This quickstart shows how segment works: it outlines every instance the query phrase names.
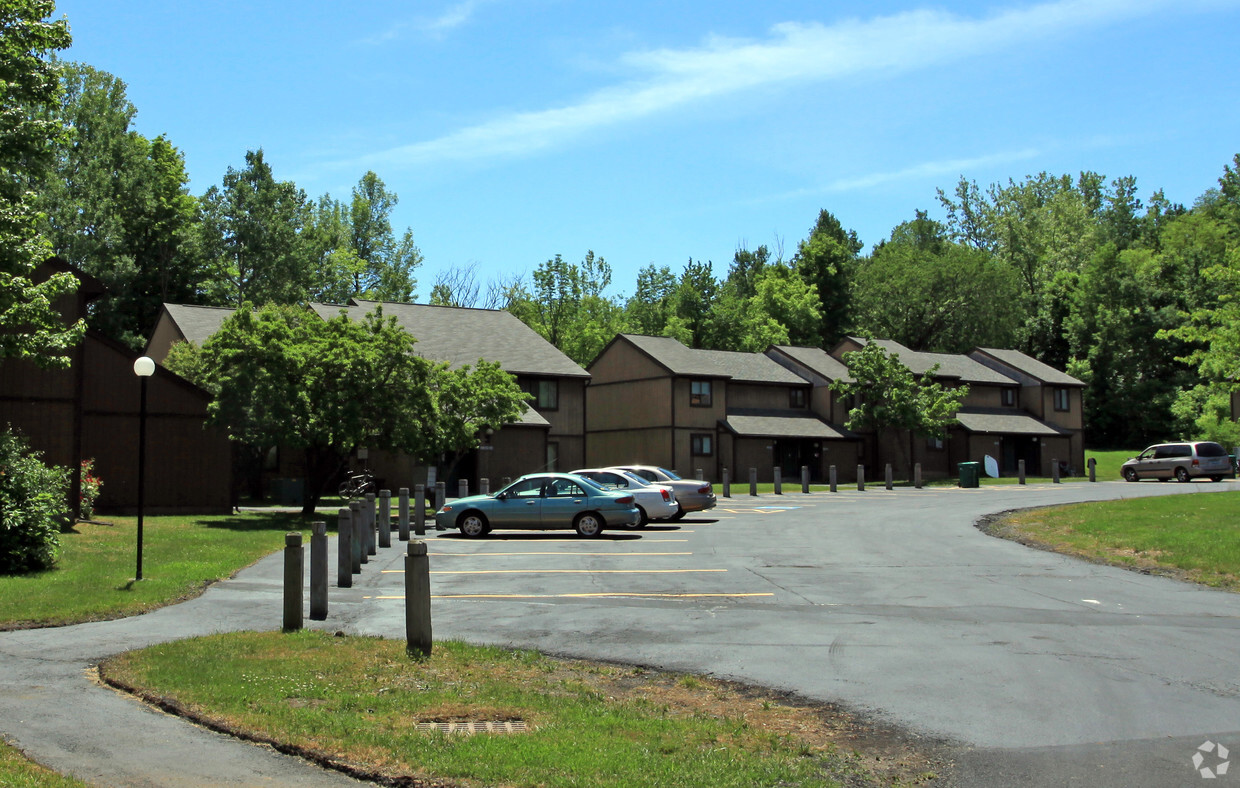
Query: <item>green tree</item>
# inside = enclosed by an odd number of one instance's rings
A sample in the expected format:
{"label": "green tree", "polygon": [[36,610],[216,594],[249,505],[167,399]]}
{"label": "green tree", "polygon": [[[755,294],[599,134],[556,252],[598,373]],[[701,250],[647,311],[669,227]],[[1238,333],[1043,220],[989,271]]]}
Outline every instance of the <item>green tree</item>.
{"label": "green tree", "polygon": [[240,171],[229,166],[221,187],[212,186],[199,201],[198,242],[210,273],[207,297],[213,304],[238,306],[244,302],[294,304],[308,300],[314,280],[310,259],[300,234],[308,217],[309,209],[305,195],[292,181],[275,181],[271,167],[265,162],[263,151],[259,149],[245,154],[246,166]]}
{"label": "green tree", "polygon": [[703,347],[746,352],[762,352],[772,345],[787,344],[807,345],[816,343],[821,323],[820,306],[816,290],[797,275],[788,265],[781,263],[767,263],[751,269],[745,279],[731,277],[723,284],[710,308]]}
{"label": "green tree", "polygon": [[625,329],[624,309],[617,300],[603,294],[611,280],[611,267],[604,259],[589,251],[580,265],[568,262],[558,255],[542,264],[533,272],[533,291],[522,294],[508,305],[508,310],[540,334],[578,364],[587,365],[616,334]]}
{"label": "green tree", "polygon": [[833,393],[858,403],[849,412],[845,426],[851,430],[873,430],[881,437],[896,437],[900,432],[907,433],[908,452],[903,458],[908,474],[912,473],[913,442],[916,436],[944,437],[949,426],[956,422],[955,415],[968,392],[967,385],[950,389],[933,380],[937,365],[918,378],[899,359],[898,354],[891,354],[878,344],[869,343],[860,350],[843,354],[842,360],[847,366],[851,380],[836,380],[831,386]]}
{"label": "green tree", "polygon": [[57,274],[44,281],[35,281],[35,269],[51,255],[51,247],[38,231],[35,187],[45,176],[52,162],[52,144],[62,132],[53,115],[60,89],[57,65],[49,59],[53,52],[69,47],[71,39],[66,21],[46,21],[55,8],[52,0],[10,0],[0,4],[0,357],[24,358],[46,367],[68,367],[68,349],[80,341],[86,326],[81,320],[67,326],[55,305],[58,299],[77,290],[77,279],[69,273]]}
{"label": "green tree", "polygon": [[807,239],[800,242],[791,264],[801,277],[816,290],[820,305],[821,323],[815,342],[806,343],[830,348],[844,337],[852,324],[850,308],[851,280],[863,245],[854,231],[844,229],[839,220],[826,210],[821,210],[816,222]]}
{"label": "green tree", "polygon": [[678,283],[677,278],[666,265],[657,268],[653,263],[639,269],[634,295],[625,303],[625,318],[630,330],[638,334],[653,336],[662,336],[668,321],[671,300]]}
{"label": "green tree", "polygon": [[499,364],[481,359],[473,367],[467,365],[452,369],[443,366],[434,377],[431,386],[435,414],[425,459],[443,458],[448,465],[439,478],[451,478],[463,457],[479,446],[485,437],[517,421],[531,397],[520,389],[515,377],[501,368]]}
{"label": "green tree", "polygon": [[670,295],[668,302],[668,316],[662,333],[679,341],[691,348],[704,348],[708,340],[710,312],[719,292],[720,285],[713,275],[713,267],[710,261],[704,263],[690,259],[681,275],[677,285]]}
{"label": "green tree", "polygon": [[57,254],[105,283],[109,295],[91,305],[90,326],[137,349],[153,329],[162,302],[195,300],[202,275],[195,257],[181,247],[194,217],[195,201],[187,192],[183,155],[162,136],[151,141],[129,128],[137,110],[127,99],[125,83],[111,75],[83,64],[67,63],[62,66],[63,95],[58,112],[66,132],[55,147],[55,165],[40,187],[39,206],[44,215],[43,227]]}
{"label": "green tree", "polygon": [[916,218],[893,229],[890,239],[878,245],[869,258],[859,261],[853,281],[853,316],[858,329],[871,335],[890,338],[916,351],[964,353],[977,346],[1010,347],[1020,326],[1019,312],[1010,306],[1020,298],[1019,283],[1011,269],[994,261],[987,252],[951,241],[944,226],[918,210]]}

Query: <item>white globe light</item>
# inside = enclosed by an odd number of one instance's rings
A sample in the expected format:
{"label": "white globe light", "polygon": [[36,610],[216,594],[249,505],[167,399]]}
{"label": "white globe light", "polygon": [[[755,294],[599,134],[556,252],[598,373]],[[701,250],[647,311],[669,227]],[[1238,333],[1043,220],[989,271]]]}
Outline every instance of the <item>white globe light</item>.
{"label": "white globe light", "polygon": [[148,357],[144,356],[137,359],[134,363],[133,368],[136,375],[142,377],[148,377],[154,374],[156,365],[154,361]]}

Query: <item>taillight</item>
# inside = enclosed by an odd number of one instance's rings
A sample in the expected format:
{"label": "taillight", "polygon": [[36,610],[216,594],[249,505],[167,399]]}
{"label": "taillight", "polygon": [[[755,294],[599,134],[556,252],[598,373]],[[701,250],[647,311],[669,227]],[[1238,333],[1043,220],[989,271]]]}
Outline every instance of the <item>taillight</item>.
{"label": "taillight", "polygon": [[618,499],[617,503],[624,505],[630,505],[634,503],[634,497],[630,495],[631,496],[624,496]]}
{"label": "taillight", "polygon": [[698,493],[703,494],[709,494],[712,490],[712,485],[708,484],[698,489]]}
{"label": "taillight", "polygon": [[1191,463],[1193,467],[1199,467],[1200,463],[1199,459],[1194,458]]}
{"label": "taillight", "polygon": [[667,489],[662,489],[661,491],[662,497],[665,502],[670,502],[671,498]]}

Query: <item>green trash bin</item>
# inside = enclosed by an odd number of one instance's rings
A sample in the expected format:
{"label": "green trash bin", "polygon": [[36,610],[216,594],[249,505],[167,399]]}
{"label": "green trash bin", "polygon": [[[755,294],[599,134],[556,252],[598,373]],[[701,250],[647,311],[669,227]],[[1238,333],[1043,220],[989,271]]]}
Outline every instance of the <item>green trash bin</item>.
{"label": "green trash bin", "polygon": [[959,474],[959,486],[962,488],[979,488],[980,467],[980,463],[976,462],[962,462],[958,464]]}

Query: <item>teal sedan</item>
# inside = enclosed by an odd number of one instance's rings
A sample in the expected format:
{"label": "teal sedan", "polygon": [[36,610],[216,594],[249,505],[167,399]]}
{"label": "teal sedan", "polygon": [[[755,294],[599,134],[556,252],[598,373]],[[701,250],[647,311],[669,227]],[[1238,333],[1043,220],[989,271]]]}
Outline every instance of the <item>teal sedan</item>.
{"label": "teal sedan", "polygon": [[606,489],[595,482],[573,474],[555,473],[540,473],[523,476],[493,495],[477,495],[456,499],[447,503],[434,514],[437,527],[443,529],[457,528],[466,537],[475,538],[483,536],[493,529],[513,529],[536,530],[573,529],[581,536],[589,538],[598,537],[606,527],[638,525],[641,518],[633,496],[627,492]]}

